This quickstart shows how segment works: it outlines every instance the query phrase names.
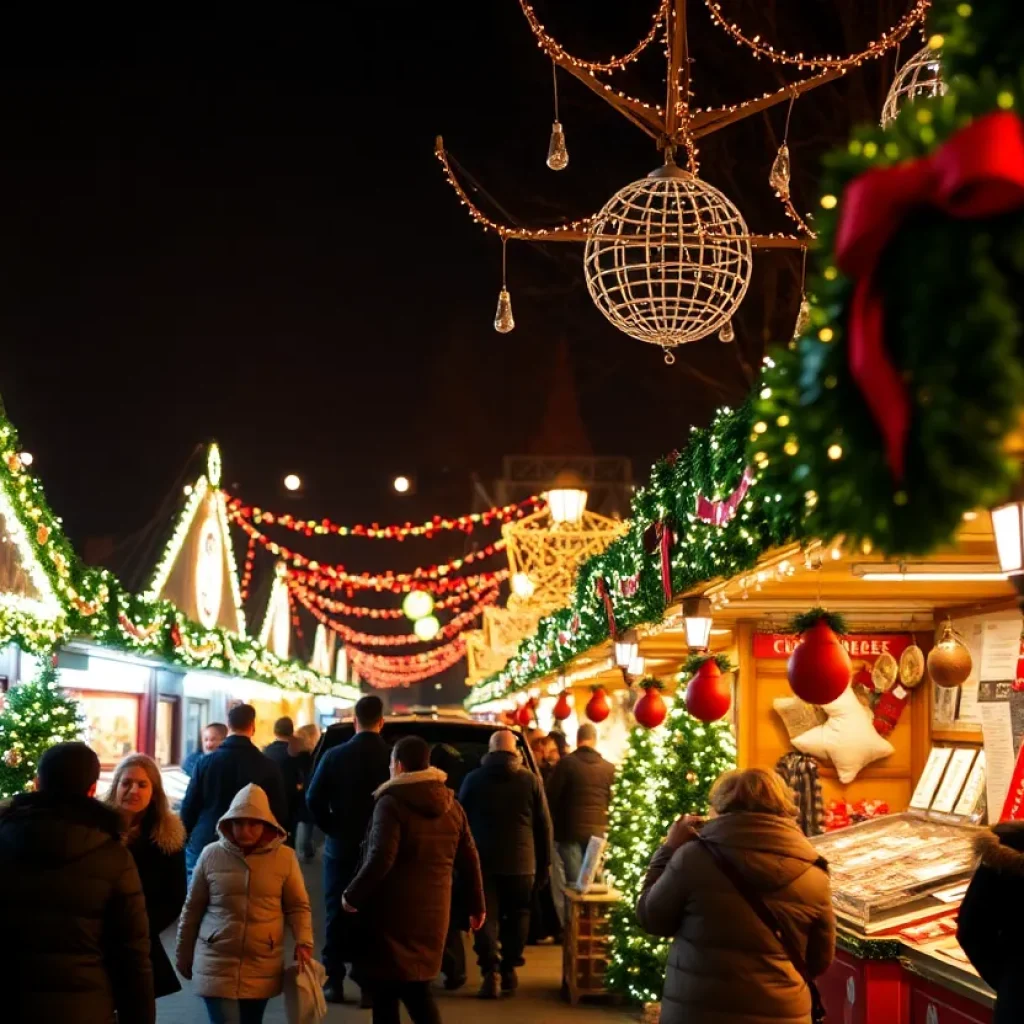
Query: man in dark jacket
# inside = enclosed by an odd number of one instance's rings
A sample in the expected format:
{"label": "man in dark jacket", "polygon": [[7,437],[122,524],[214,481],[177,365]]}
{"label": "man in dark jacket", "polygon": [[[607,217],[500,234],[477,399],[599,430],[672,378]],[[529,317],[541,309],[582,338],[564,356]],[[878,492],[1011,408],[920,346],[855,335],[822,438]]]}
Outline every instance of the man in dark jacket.
{"label": "man in dark jacket", "polygon": [[278,766],[282,777],[288,809],[287,819],[280,822],[288,831],[287,845],[294,848],[297,827],[305,802],[304,781],[294,735],[295,730],[293,720],[286,716],[278,719],[274,725],[274,741],[263,749],[263,753]]}
{"label": "man in dark jacket", "polygon": [[216,829],[220,817],[227,812],[236,794],[249,783],[261,786],[267,794],[275,819],[286,822],[288,810],[281,773],[277,765],[261,753],[251,740],[255,730],[256,713],[252,705],[242,704],[231,709],[228,716],[229,735],[215,752],[204,757],[200,760],[190,781],[181,808],[181,819],[189,835],[186,851],[186,864],[189,881],[202,849],[219,838]]}
{"label": "man in dark jacket", "polygon": [[[606,834],[614,766],[600,755],[596,749],[597,732],[592,723],[585,723],[577,730],[577,750],[560,760],[548,780],[546,787],[557,850],[562,862],[565,885],[572,885],[578,878],[589,838]],[[564,892],[555,892],[556,909],[564,926]]]}
{"label": "man in dark jacket", "polygon": [[61,743],[46,751],[39,763],[36,793],[18,795],[0,808],[0,950],[0,987],[3,1024],[35,1024],[43,1021],[82,1024],[110,1024],[116,1015],[119,1024],[152,1024],[156,1020],[148,920],[140,879],[131,855],[121,841],[121,820],[117,812],[92,799],[100,772],[99,758],[83,743]]}
{"label": "man in dark jacket", "polygon": [[488,753],[478,768],[466,776],[458,798],[465,810],[481,861],[487,917],[487,923],[476,934],[475,946],[483,979],[480,998],[493,999],[500,997],[498,972],[500,967],[500,990],[511,995],[517,988],[516,968],[522,956],[529,929],[531,902],[534,886],[547,878],[550,865],[551,830],[543,789],[534,773],[524,768],[517,751],[515,735],[507,729],[491,734]]}
{"label": "man in dark jacket", "polygon": [[998,995],[992,1024],[1017,1024],[1024,1019],[1024,974],[1020,970],[1022,943],[1019,933],[1020,923],[1024,914],[1024,822],[1004,822],[977,836],[973,843],[981,859],[965,896],[958,915],[958,941],[981,977]]}
{"label": "man in dark jacket", "polygon": [[[326,904],[326,936],[323,958],[328,977],[325,994],[329,1002],[343,1002],[346,965],[358,961],[363,950],[360,921],[349,918],[341,909],[342,895],[358,870],[362,843],[374,810],[374,791],[389,778],[389,751],[380,734],[384,724],[383,705],[378,697],[368,696],[360,699],[355,706],[355,735],[348,741],[327,751],[317,767],[307,793],[307,804],[316,824],[327,836],[324,854],[324,881]],[[365,1007],[371,1003],[368,989],[360,1003]],[[354,980],[359,981],[357,967]]]}
{"label": "man in dark jacket", "polygon": [[414,1024],[439,1024],[440,1018],[429,984],[439,974],[449,919],[453,869],[466,889],[471,929],[478,930],[485,921],[485,913],[479,860],[464,812],[445,783],[445,773],[429,765],[429,747],[421,737],[406,736],[395,745],[391,765],[391,780],[378,788],[365,859],[343,898],[344,911],[366,918],[368,927],[366,961],[360,968],[373,990],[375,1023],[398,1024],[400,1003],[404,1004]]}
{"label": "man in dark jacket", "polygon": [[216,721],[206,726],[202,731],[200,746],[186,757],[181,767],[183,772],[188,776],[192,776],[199,761],[203,756],[215,752],[227,737],[228,729],[226,725]]}

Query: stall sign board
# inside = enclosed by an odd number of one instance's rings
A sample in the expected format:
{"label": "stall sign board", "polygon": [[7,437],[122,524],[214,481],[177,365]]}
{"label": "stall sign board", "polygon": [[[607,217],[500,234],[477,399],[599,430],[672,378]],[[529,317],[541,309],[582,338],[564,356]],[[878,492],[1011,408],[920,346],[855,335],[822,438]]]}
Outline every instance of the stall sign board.
{"label": "stall sign board", "polygon": [[[898,660],[902,654],[913,642],[911,634],[895,633],[884,634],[852,634],[838,638],[852,659],[860,659],[872,662],[883,654],[888,653]],[[754,634],[753,643],[753,653],[755,658],[768,659],[787,659],[801,641],[797,634],[787,633],[771,633],[759,632]]]}

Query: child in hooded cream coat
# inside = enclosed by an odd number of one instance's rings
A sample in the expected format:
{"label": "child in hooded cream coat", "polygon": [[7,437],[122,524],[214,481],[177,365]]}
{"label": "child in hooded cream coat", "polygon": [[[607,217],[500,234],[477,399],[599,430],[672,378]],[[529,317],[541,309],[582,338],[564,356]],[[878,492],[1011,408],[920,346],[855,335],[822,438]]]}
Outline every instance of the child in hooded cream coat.
{"label": "child in hooded cream coat", "polygon": [[250,784],[238,792],[229,810],[218,822],[219,841],[205,847],[197,863],[178,929],[176,955],[178,971],[193,982],[196,993],[204,998],[211,1024],[260,1024],[268,1001],[283,990],[285,920],[296,941],[296,959],[303,963],[311,957],[314,943],[309,899],[295,852],[284,844],[286,833],[270,811],[268,798],[261,787]]}

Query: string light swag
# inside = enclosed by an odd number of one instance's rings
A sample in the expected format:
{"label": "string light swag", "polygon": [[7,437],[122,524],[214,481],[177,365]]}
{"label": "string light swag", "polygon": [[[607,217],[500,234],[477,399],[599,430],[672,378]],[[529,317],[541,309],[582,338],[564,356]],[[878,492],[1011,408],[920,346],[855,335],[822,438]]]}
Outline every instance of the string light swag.
{"label": "string light swag", "polygon": [[[327,597],[322,593],[317,592],[301,582],[298,574],[290,571],[290,584],[297,590],[301,590],[303,597],[311,601],[323,610],[332,614],[386,621],[406,619],[406,614],[402,608],[385,608],[351,604]],[[435,600],[433,606],[434,610],[447,610],[456,609],[470,601],[475,601],[482,592],[498,588],[500,582],[509,577],[506,570],[502,575],[487,579],[478,586],[470,586]]]}
{"label": "string light swag", "polygon": [[288,567],[288,575],[320,591],[349,592],[349,597],[359,589],[373,589],[376,593],[406,594],[414,590],[426,590],[435,595],[460,594],[479,591],[506,581],[511,576],[508,568],[493,572],[462,576],[448,576],[435,580],[393,582],[387,585],[371,588],[355,588],[342,580],[321,574],[317,571]]}
{"label": "string light swag", "polygon": [[[844,57],[791,55],[750,38],[722,15],[720,3],[705,0],[714,20],[758,55],[820,73],[758,98],[716,110],[697,111],[692,108],[691,73],[684,0],[661,0],[648,35],[627,55],[604,62],[588,61],[571,55],[544,28],[527,0],[520,3],[539,46],[557,66],[575,77],[653,139],[672,167],[677,148],[687,154],[687,171],[670,174],[663,169],[617,193],[599,214],[547,228],[529,229],[496,222],[473,202],[455,175],[440,136],[434,148],[449,183],[475,222],[499,235],[504,248],[509,240],[585,242],[588,291],[602,313],[626,334],[668,349],[720,332],[724,342],[734,333],[729,322],[749,283],[751,249],[802,248],[813,235],[789,196],[788,148],[777,157],[778,171],[785,157],[785,187],[779,195],[787,214],[802,232],[798,235],[752,235],[732,202],[697,178],[697,139],[839,77],[866,60],[877,58],[904,38],[923,15],[928,0],[919,0],[908,14],[862,52]],[[622,68],[637,59],[663,28],[668,65],[665,107],[654,106],[618,91],[596,76]],[[569,158],[557,114],[549,149],[549,166],[565,167]],[[504,334],[514,327],[509,296],[503,280],[495,321],[495,328]],[[653,185],[652,181],[682,180],[687,173],[692,184],[686,189]],[[693,210],[697,192],[704,196],[698,206],[713,214],[707,222]]]}
{"label": "string light swag", "polygon": [[457,531],[471,535],[476,528],[502,524],[529,514],[545,504],[542,497],[532,496],[521,502],[491,508],[485,511],[450,517],[435,515],[430,520],[417,524],[412,523],[381,525],[377,523],[346,525],[336,523],[326,517],[318,520],[297,518],[287,513],[277,513],[244,503],[238,498],[224,492],[228,511],[232,518],[243,518],[257,525],[276,525],[308,537],[323,535],[404,541],[409,538],[432,539],[444,532]]}

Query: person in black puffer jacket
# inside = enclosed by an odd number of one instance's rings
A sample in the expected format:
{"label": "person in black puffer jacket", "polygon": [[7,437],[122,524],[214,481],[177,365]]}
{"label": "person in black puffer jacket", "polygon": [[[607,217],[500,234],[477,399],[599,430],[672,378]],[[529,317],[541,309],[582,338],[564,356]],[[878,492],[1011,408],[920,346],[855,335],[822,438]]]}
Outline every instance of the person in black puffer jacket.
{"label": "person in black puffer jacket", "polygon": [[1024,1019],[1024,974],[1019,970],[1024,942],[1020,936],[1020,923],[1024,918],[1024,822],[1006,822],[978,835],[975,840],[975,848],[981,859],[961,906],[958,918],[958,941],[980,975],[998,995],[992,1024],[1017,1024]]}
{"label": "person in black puffer jacket", "polygon": [[[547,795],[558,853],[564,868],[564,883],[571,886],[578,877],[589,840],[592,836],[603,836],[607,830],[608,813],[615,770],[613,765],[602,757],[596,749],[596,729],[591,723],[583,723],[577,733],[577,750],[559,761],[546,784]],[[564,892],[555,892],[556,909],[564,926]]]}
{"label": "person in black puffer jacket", "polygon": [[551,829],[543,789],[534,773],[524,768],[517,752],[515,734],[505,729],[491,734],[488,752],[480,767],[466,776],[459,794],[480,857],[487,914],[484,926],[476,933],[475,946],[483,979],[480,998],[498,998],[498,971],[502,990],[510,994],[517,988],[516,968],[520,962],[528,934],[532,894],[536,884],[547,879],[550,867]]}
{"label": "person in black puffer jacket", "polygon": [[92,799],[101,768],[96,754],[82,743],[63,743],[49,749],[39,761],[37,792],[18,795],[0,808],[0,959],[0,990],[4,1024],[111,1024],[116,1014],[118,1024],[155,1024],[155,1007],[148,921],[140,878],[131,854],[121,842],[121,819],[117,812]]}

